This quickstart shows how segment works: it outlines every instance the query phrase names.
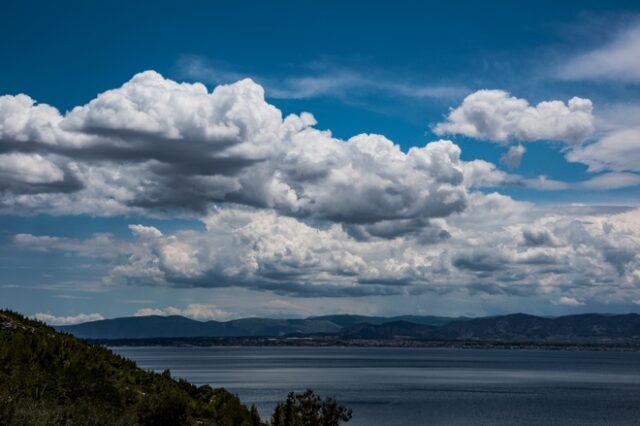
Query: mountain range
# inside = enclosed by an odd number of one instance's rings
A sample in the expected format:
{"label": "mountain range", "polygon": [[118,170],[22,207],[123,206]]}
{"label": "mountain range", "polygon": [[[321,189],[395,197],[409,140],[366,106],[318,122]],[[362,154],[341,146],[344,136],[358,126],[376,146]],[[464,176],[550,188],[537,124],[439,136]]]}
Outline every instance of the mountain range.
{"label": "mountain range", "polygon": [[395,321],[408,321],[417,325],[444,325],[455,318],[431,316],[374,317],[354,315],[330,315],[297,319],[246,318],[222,322],[218,321],[199,321],[180,316],[151,316],[127,317],[94,321],[73,325],[55,327],[60,331],[67,332],[81,338],[98,339],[171,338],[178,337],[280,337],[292,335],[333,335],[348,327],[365,323],[377,325]]}
{"label": "mountain range", "polygon": [[564,316],[552,318],[523,314],[511,314],[479,318],[424,316],[375,317],[355,315],[333,315],[294,319],[248,318],[226,321],[199,321],[179,316],[153,316],[117,318],[56,327],[60,331],[66,332],[80,338],[105,340],[116,339],[179,338],[204,337],[313,337],[332,336],[342,339],[412,339],[446,341],[560,342],[589,342],[640,341],[640,314],[587,314]]}

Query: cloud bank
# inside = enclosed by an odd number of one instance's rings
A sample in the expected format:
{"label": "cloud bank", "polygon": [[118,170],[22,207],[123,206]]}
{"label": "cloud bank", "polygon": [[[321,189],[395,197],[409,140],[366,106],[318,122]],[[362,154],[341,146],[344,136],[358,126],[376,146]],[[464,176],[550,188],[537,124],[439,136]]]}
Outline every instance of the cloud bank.
{"label": "cloud bank", "polygon": [[[461,292],[472,295],[538,296],[560,303],[632,299],[640,285],[639,263],[640,229],[637,210],[541,210],[497,193],[481,192],[476,189],[517,184],[547,190],[568,189],[570,184],[540,177],[526,178],[501,171],[493,164],[482,160],[462,161],[460,147],[448,140],[438,140],[405,151],[382,135],[360,134],[344,141],[317,127],[314,117],[307,113],[283,117],[281,111],[265,101],[263,88],[249,79],[207,90],[202,84],[178,83],[151,71],[138,74],[125,84],[63,114],[24,95],[0,97],[0,213],[135,215],[142,217],[192,217],[204,223],[205,231],[184,230],[167,233],[144,223],[130,224],[133,241],[100,233],[85,239],[26,234],[15,235],[10,243],[25,250],[60,251],[109,262],[104,284],[187,288],[240,287],[299,297],[379,296]],[[625,133],[620,140],[583,141],[593,130],[592,104],[588,99],[543,102],[533,106],[500,90],[471,93],[435,130],[438,134],[455,133],[502,143],[556,140],[568,143],[567,156],[605,174],[571,185],[588,189],[609,189],[638,184],[632,156],[634,138]],[[213,305],[193,304],[184,309],[158,308],[139,310],[139,314],[180,314],[197,318],[224,318],[226,313]],[[515,168],[526,151],[520,144],[507,151],[503,161]],[[605,155],[595,155],[605,145]]]}
{"label": "cloud bank", "polygon": [[[427,227],[407,225],[393,240],[369,230],[367,236],[356,238],[338,223],[318,228],[296,218],[279,215],[272,211],[241,208],[221,208],[204,218],[205,232],[183,230],[166,234],[151,226],[130,225],[135,238],[134,244],[118,244],[120,256],[107,255],[113,260],[111,271],[105,278],[105,285],[120,285],[195,288],[240,287],[296,297],[345,297],[459,293],[484,297],[527,297],[546,298],[553,304],[570,297],[580,302],[621,303],[635,298],[640,284],[640,209],[580,206],[540,209],[496,193],[487,194],[475,193],[469,197],[469,208],[459,215],[434,221]],[[141,310],[139,314],[169,315],[180,314],[196,318],[225,318],[226,313],[211,305],[190,305],[184,310],[170,308]],[[40,236],[40,241],[55,244],[54,239]]]}
{"label": "cloud bank", "polygon": [[190,304],[184,309],[169,306],[165,308],[143,308],[138,310],[133,316],[150,316],[154,315],[161,316],[169,316],[178,315],[201,321],[216,320],[223,320],[229,318],[230,314],[213,304]]}
{"label": "cloud bank", "polygon": [[33,316],[38,320],[47,323],[51,325],[69,325],[93,321],[103,320],[104,318],[101,314],[97,313],[85,314],[80,314],[73,316],[56,316],[46,313],[37,313]]}
{"label": "cloud bank", "polygon": [[464,210],[467,194],[459,148],[451,142],[439,141],[402,152],[397,145],[380,135],[361,134],[345,141],[332,137],[331,132],[314,129],[315,120],[308,112],[283,118],[279,110],[265,101],[263,88],[249,80],[216,87],[210,94],[202,84],[175,83],[152,71],[135,76],[121,87],[101,94],[94,100],[63,115],[50,106],[37,104],[25,95],[0,97],[0,161],[0,175],[7,175],[0,201],[0,210],[7,212],[42,211],[62,214],[87,213],[102,215],[143,212],[161,214],[166,212],[203,215],[216,203],[228,203],[275,210],[289,216],[358,224],[390,220],[423,220],[445,216]]}

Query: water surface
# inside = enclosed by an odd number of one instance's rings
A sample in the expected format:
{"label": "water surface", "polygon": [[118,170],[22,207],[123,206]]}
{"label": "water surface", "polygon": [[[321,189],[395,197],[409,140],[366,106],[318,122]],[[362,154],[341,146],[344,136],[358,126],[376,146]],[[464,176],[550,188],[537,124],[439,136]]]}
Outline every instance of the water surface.
{"label": "water surface", "polygon": [[169,368],[174,376],[185,378],[193,383],[224,387],[239,395],[244,403],[256,405],[264,419],[270,415],[277,401],[284,399],[289,391],[312,388],[323,396],[333,396],[353,409],[354,417],[349,426],[444,425],[478,426],[509,425],[554,425],[571,426],[608,425],[640,425],[640,353],[437,349],[429,348],[323,348],[301,347],[214,347],[206,348],[150,347],[117,347],[115,351],[136,361],[140,367],[160,371]]}

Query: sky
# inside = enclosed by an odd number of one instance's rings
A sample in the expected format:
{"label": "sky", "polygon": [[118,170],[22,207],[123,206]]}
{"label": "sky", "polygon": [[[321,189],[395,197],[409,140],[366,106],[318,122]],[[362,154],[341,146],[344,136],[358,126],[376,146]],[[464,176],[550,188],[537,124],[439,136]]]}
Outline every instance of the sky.
{"label": "sky", "polygon": [[501,2],[355,1],[199,2],[130,2],[38,1],[7,2],[0,19],[0,305],[57,325],[131,315],[181,315],[200,320],[225,320],[243,317],[302,317],[327,314],[480,316],[520,312],[542,315],[561,315],[588,312],[640,312],[640,6],[632,1]]}

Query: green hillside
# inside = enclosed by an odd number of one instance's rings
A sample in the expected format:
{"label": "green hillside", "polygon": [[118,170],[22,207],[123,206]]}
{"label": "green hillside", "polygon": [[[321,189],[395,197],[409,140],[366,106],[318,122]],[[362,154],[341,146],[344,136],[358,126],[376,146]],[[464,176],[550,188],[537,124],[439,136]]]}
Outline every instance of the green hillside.
{"label": "green hillside", "polygon": [[[255,408],[243,405],[237,397],[224,389],[215,389],[207,385],[197,387],[184,380],[175,380],[167,370],[162,374],[140,370],[133,362],[115,354],[101,346],[87,343],[67,334],[60,333],[38,321],[31,320],[13,312],[0,310],[0,425],[43,426],[105,425],[174,426],[185,425],[254,426],[270,424],[261,421]],[[286,403],[279,405],[272,420],[272,424],[287,426],[300,425],[336,425],[350,417],[350,412],[329,399],[323,401],[310,394],[291,394]],[[312,399],[317,407],[312,413],[299,409]],[[330,412],[333,418],[323,417],[321,412]],[[283,406],[288,414],[283,417]]]}

